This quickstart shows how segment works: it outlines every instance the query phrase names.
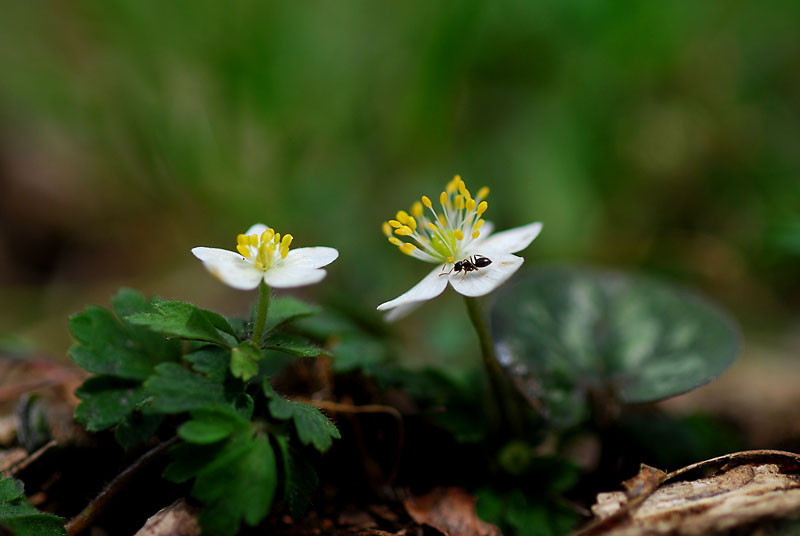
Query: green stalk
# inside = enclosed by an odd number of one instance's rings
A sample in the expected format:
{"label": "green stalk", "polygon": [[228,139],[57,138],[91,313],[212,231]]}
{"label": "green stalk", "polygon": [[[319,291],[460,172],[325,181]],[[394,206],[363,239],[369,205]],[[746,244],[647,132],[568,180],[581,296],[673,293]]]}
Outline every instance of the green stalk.
{"label": "green stalk", "polygon": [[477,298],[465,297],[465,301],[470,319],[475,329],[480,343],[482,359],[489,381],[497,426],[503,433],[521,437],[523,430],[523,422],[520,413],[520,408],[517,404],[519,397],[514,397],[507,380],[500,367],[484,317],[478,303]]}
{"label": "green stalk", "polygon": [[254,343],[260,348],[267,317],[267,313],[269,308],[270,296],[270,287],[262,280],[259,287],[259,299],[256,319],[253,331],[252,342]]}

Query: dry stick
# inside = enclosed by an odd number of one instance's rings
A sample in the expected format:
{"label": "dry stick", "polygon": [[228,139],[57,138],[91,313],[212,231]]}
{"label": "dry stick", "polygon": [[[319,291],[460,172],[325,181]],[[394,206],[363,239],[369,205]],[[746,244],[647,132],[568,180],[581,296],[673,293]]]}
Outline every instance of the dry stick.
{"label": "dry stick", "polygon": [[394,417],[398,425],[398,446],[395,461],[387,481],[393,482],[397,475],[399,469],[400,457],[404,443],[404,424],[402,414],[394,407],[379,404],[355,405],[339,403],[331,401],[323,400],[318,401],[314,400],[299,398],[294,398],[295,401],[306,403],[315,407],[336,413],[385,413]]}
{"label": "dry stick", "polygon": [[12,466],[7,472],[7,476],[13,476],[27,467],[32,463],[38,459],[45,453],[53,447],[57,446],[57,442],[55,440],[51,440],[43,446],[29,455],[18,463]]}
{"label": "dry stick", "polygon": [[160,458],[168,448],[178,442],[179,438],[175,436],[170,439],[157,445],[139,458],[118,475],[76,516],[66,524],[67,536],[76,536],[89,527],[106,508],[117,493],[124,489],[138,472]]}

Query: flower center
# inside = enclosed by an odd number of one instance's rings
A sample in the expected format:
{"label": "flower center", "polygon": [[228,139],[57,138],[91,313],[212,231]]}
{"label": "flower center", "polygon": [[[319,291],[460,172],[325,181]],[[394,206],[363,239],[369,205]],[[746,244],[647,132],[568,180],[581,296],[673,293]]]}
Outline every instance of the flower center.
{"label": "flower center", "polygon": [[[468,245],[480,236],[480,229],[485,222],[481,217],[489,206],[484,199],[489,193],[489,187],[481,188],[474,199],[460,176],[456,175],[447,185],[439,197],[441,212],[437,213],[431,200],[426,196],[422,196],[420,201],[416,201],[408,212],[402,210],[397,212],[395,219],[383,223],[383,231],[391,243],[397,246],[404,254],[413,255],[418,248],[438,260],[447,263],[452,263],[460,259]],[[405,242],[398,237],[408,237],[414,242]]]}
{"label": "flower center", "polygon": [[237,251],[242,255],[244,259],[250,261],[260,270],[265,271],[274,263],[286,258],[293,238],[291,234],[285,234],[282,239],[280,233],[276,233],[274,229],[268,227],[260,236],[256,234],[249,235],[241,234],[237,235]]}

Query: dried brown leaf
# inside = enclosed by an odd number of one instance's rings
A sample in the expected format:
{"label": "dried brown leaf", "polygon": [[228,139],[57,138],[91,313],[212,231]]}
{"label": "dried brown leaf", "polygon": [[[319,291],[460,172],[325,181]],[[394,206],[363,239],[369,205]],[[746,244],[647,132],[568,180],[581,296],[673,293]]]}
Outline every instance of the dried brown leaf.
{"label": "dried brown leaf", "polygon": [[407,512],[417,523],[426,524],[438,530],[447,536],[501,536],[501,532],[496,526],[481,520],[477,515],[475,505],[477,500],[460,488],[454,487],[438,488],[421,497],[411,497],[403,502]]}

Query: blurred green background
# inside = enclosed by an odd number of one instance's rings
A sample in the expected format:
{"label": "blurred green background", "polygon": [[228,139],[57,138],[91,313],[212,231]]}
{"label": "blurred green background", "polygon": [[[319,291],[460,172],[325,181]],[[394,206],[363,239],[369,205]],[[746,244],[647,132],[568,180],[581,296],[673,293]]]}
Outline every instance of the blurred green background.
{"label": "blurred green background", "polygon": [[[393,2],[138,1],[4,2],[0,26],[0,335],[5,346],[25,345],[62,357],[70,341],[65,318],[90,302],[106,304],[113,290],[122,285],[240,314],[256,296],[227,288],[209,276],[188,251],[195,245],[234,248],[236,235],[259,220],[295,236],[294,246],[329,245],[341,251],[325,283],[301,292],[313,299],[368,310],[410,288],[429,268],[387,245],[379,224],[423,194],[435,196],[456,172],[474,189],[491,186],[488,216],[502,228],[543,220],[544,232],[525,253],[527,264],[572,261],[646,271],[697,288],[729,308],[751,334],[772,333],[781,340],[791,331],[800,302],[800,2],[606,2],[593,0]],[[466,318],[457,297],[450,293],[397,327],[434,344],[432,353],[454,354],[475,341],[463,339]]]}

